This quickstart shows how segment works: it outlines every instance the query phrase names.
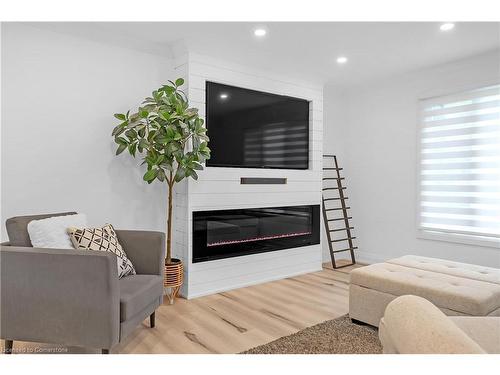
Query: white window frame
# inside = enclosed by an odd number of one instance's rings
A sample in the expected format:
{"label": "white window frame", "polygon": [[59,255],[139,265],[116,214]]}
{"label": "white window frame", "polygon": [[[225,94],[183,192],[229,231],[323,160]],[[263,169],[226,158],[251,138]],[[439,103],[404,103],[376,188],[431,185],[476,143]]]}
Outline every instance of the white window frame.
{"label": "white window frame", "polygon": [[500,250],[500,238],[491,237],[457,233],[452,231],[448,232],[442,230],[438,231],[434,231],[422,228],[420,224],[421,222],[421,148],[422,104],[423,101],[437,97],[458,94],[465,91],[472,90],[491,85],[496,85],[500,83],[500,77],[498,77],[482,82],[456,87],[452,90],[439,90],[421,95],[417,99],[417,119],[416,136],[417,140],[416,147],[417,154],[416,159],[417,164],[416,169],[416,237],[420,239],[442,241],[462,244],[467,245],[487,247],[492,247]]}

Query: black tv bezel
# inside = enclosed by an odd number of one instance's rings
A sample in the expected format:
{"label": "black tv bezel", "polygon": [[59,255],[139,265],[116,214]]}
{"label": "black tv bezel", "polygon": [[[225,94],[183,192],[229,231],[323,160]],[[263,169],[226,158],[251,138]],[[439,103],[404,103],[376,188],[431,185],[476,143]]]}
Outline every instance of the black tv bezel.
{"label": "black tv bezel", "polygon": [[308,155],[307,162],[307,167],[303,168],[284,167],[264,166],[245,166],[237,164],[224,164],[210,165],[210,158],[205,163],[205,168],[236,168],[255,169],[259,170],[264,169],[293,170],[308,170],[310,166],[310,128],[311,124],[310,117],[310,100],[290,96],[277,94],[235,86],[224,83],[205,80],[205,125],[208,132],[208,136],[210,136],[209,131],[209,124],[208,120],[209,116],[209,93],[208,86],[210,83],[218,85],[222,85],[248,91],[275,97],[289,98],[295,100],[303,101],[308,103],[309,110],[307,114],[307,151]]}

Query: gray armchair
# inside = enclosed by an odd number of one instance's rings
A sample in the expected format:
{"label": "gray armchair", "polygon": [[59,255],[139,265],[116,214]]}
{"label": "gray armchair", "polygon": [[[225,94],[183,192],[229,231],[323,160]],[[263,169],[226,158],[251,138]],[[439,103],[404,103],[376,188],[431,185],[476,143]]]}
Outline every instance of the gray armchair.
{"label": "gray armchair", "polygon": [[100,349],[106,354],[116,344],[120,342],[140,323],[149,316],[151,328],[155,326],[155,310],[163,302],[163,272],[165,241],[164,232],[116,230],[119,240],[136,270],[137,274],[118,279],[115,255],[107,252],[61,249],[44,249],[32,247],[27,230],[29,221],[55,216],[74,214],[74,212],[16,217],[7,220],[6,224],[10,242],[2,244],[0,252],[1,274],[1,304],[0,337],[5,340],[6,352],[11,352],[14,340],[50,343],[71,346],[78,346]]}

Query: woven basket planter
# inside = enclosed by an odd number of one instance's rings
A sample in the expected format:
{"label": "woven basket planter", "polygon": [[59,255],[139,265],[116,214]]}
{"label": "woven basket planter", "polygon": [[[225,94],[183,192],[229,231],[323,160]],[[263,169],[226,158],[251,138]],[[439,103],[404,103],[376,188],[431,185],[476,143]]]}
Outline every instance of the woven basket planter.
{"label": "woven basket planter", "polygon": [[172,258],[170,264],[165,263],[164,287],[169,288],[169,292],[166,293],[170,304],[173,304],[176,297],[183,283],[183,265],[182,261],[178,259]]}

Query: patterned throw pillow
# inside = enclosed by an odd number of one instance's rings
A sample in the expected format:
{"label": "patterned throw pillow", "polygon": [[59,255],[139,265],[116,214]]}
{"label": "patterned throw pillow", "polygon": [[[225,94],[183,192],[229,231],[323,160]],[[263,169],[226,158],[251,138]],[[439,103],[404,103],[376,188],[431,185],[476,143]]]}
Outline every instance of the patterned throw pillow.
{"label": "patterned throw pillow", "polygon": [[120,278],[130,275],[135,275],[136,273],[133,265],[122,248],[112,225],[111,224],[107,224],[101,228],[68,228],[68,233],[75,249],[79,249],[111,252],[117,256],[118,274]]}

